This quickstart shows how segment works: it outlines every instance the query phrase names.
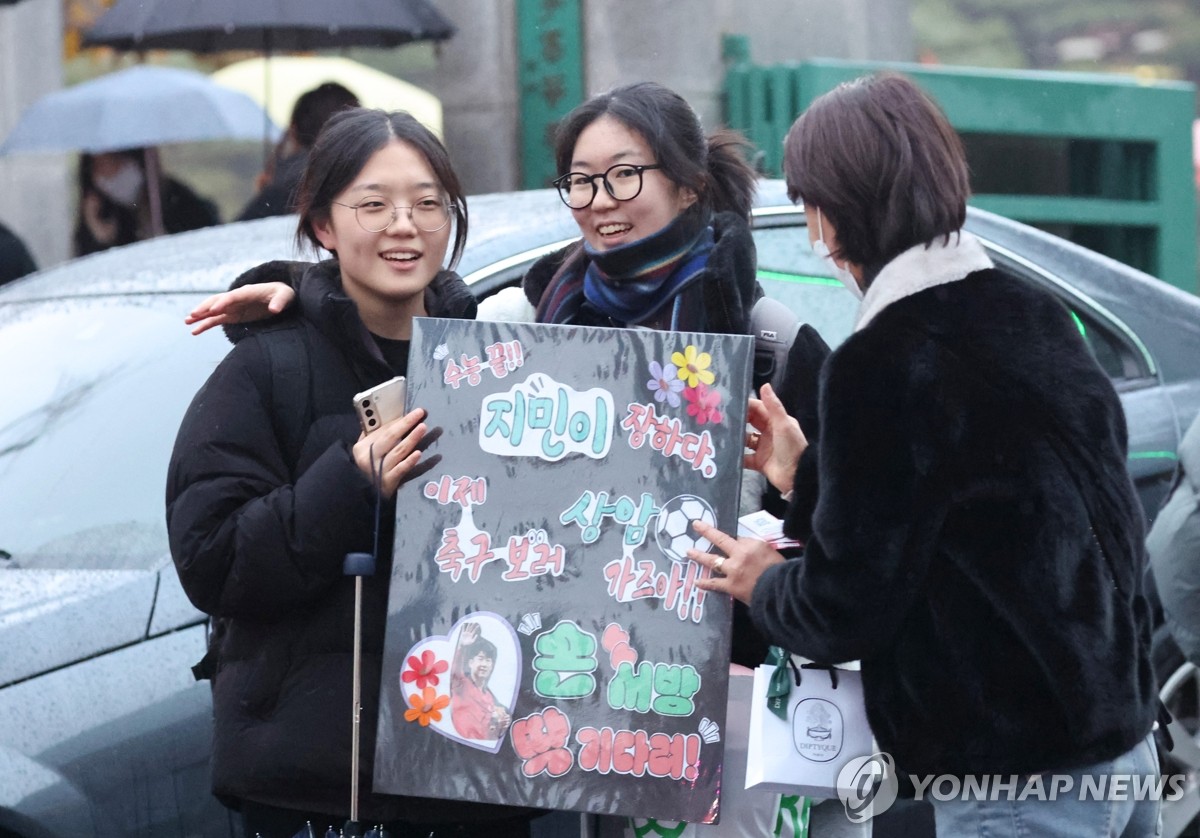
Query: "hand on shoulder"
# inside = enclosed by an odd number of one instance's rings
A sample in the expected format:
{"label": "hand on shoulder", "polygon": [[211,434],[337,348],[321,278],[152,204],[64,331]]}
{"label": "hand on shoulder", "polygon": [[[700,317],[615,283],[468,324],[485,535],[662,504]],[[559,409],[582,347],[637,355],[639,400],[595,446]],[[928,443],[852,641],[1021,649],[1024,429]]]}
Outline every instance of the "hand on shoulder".
{"label": "hand on shoulder", "polygon": [[185,319],[185,324],[194,326],[191,334],[198,335],[217,326],[264,319],[280,313],[293,303],[295,296],[295,290],[281,281],[249,284],[211,296],[200,303]]}

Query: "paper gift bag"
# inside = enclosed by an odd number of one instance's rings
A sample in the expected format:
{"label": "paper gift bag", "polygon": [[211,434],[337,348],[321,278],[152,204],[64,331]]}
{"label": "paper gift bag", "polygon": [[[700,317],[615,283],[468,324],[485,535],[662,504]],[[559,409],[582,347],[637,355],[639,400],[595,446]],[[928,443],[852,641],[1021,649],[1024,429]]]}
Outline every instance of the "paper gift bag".
{"label": "paper gift bag", "polygon": [[[838,777],[842,767],[852,759],[874,753],[873,737],[867,721],[863,697],[861,673],[855,670],[797,665],[785,659],[780,665],[765,664],[755,669],[751,710],[745,788],[797,793],[816,798],[839,798]],[[846,777],[844,792],[850,792],[851,777]],[[769,708],[773,702],[778,712]]]}

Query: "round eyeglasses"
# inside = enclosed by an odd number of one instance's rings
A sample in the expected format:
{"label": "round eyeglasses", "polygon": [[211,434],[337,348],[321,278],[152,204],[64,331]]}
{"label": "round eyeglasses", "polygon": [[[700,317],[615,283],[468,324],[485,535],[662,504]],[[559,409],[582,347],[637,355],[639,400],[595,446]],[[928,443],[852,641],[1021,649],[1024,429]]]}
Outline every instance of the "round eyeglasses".
{"label": "round eyeglasses", "polygon": [[660,164],[633,165],[624,163],[611,166],[605,172],[590,175],[577,172],[570,172],[561,176],[553,181],[563,202],[571,209],[580,210],[590,206],[598,192],[597,179],[602,181],[606,191],[615,201],[630,201],[639,195],[643,185],[643,172],[647,170],[660,169]]}
{"label": "round eyeglasses", "polygon": [[421,198],[412,206],[395,205],[383,196],[373,195],[365,197],[354,205],[333,201],[332,203],[354,210],[357,222],[365,231],[375,233],[384,231],[395,222],[401,210],[406,210],[413,225],[420,231],[432,233],[443,229],[450,220],[450,208],[446,202],[434,197]]}

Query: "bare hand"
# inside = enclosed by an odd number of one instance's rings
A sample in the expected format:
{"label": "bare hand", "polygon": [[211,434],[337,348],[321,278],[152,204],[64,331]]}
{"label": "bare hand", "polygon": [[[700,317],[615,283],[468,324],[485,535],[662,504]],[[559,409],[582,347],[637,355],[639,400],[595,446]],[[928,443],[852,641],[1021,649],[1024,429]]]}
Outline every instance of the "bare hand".
{"label": "bare hand", "polygon": [[749,604],[758,579],[768,567],[785,561],[782,555],[766,542],[751,538],[735,538],[704,522],[695,521],[691,524],[697,533],[711,542],[714,547],[725,555],[688,550],[688,558],[712,571],[711,577],[699,579],[696,584],[704,590],[729,594],[739,601]]}
{"label": "bare hand", "polygon": [[99,194],[88,189],[83,195],[81,201],[82,216],[87,227],[92,236],[101,244],[110,245],[115,242],[118,234],[118,225],[115,218],[104,218],[102,214],[103,202]]}
{"label": "bare hand", "polygon": [[474,622],[469,622],[463,625],[460,641],[460,645],[469,645],[479,638],[480,634],[480,628],[478,623]]}
{"label": "bare hand", "polygon": [[406,477],[415,467],[422,456],[418,446],[428,430],[424,422],[425,410],[418,408],[381,426],[370,433],[361,435],[351,450],[358,468],[375,484],[376,472],[380,472],[379,486],[382,496],[390,500]]}
{"label": "bare hand", "polygon": [[185,319],[185,324],[197,326],[192,330],[192,335],[198,335],[214,327],[226,324],[261,320],[281,312],[291,304],[295,297],[295,291],[288,285],[278,282],[266,282],[247,285],[211,296],[199,304]]}
{"label": "bare hand", "polygon": [[760,391],[761,399],[750,398],[747,420],[756,430],[748,436],[747,445],[750,450],[744,457],[744,467],[761,472],[776,488],[785,493],[792,489],[795,472],[801,456],[808,446],[807,440],[797,421],[787,413],[782,403],[769,384],[764,384]]}

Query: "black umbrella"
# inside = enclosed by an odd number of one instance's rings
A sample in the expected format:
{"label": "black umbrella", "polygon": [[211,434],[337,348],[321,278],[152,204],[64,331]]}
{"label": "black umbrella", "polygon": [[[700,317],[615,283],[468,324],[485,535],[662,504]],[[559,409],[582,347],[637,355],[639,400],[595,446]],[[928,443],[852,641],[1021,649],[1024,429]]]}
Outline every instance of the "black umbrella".
{"label": "black umbrella", "polygon": [[198,0],[120,0],[84,35],[83,46],[107,46],[121,50],[176,49],[198,52],[215,52],[228,50],[301,51],[352,46],[391,47],[422,40],[444,40],[454,35],[455,27],[427,0]]}

